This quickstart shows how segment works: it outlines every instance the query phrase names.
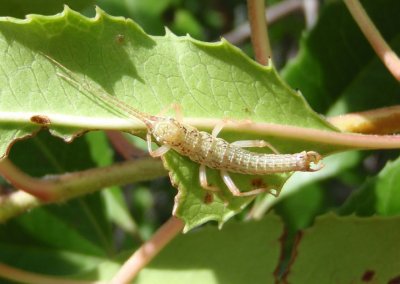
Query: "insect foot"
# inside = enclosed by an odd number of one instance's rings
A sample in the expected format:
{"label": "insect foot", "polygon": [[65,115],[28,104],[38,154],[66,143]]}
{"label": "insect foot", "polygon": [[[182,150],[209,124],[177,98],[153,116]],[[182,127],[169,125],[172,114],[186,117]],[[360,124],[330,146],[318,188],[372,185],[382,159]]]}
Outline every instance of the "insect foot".
{"label": "insect foot", "polygon": [[306,165],[306,170],[304,171],[314,172],[319,170],[323,168],[324,166],[324,164],[320,161],[322,160],[322,156],[318,153],[314,151],[307,151],[309,152],[305,152],[306,158],[305,157]]}

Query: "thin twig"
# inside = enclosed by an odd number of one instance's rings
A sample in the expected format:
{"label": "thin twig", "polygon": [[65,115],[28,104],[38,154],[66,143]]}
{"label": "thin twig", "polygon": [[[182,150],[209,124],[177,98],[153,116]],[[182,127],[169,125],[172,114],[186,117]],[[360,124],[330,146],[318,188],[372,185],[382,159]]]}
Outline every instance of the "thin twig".
{"label": "thin twig", "polygon": [[175,217],[171,217],[167,222],[162,225],[149,241],[144,244],[125,262],[121,268],[113,278],[110,283],[113,284],[120,284],[129,283],[140,271],[144,267],[160,252],[163,248],[183,230],[184,224],[181,220]]}
{"label": "thin twig", "polygon": [[118,153],[126,160],[145,157],[145,156],[149,156],[147,152],[143,151],[142,150],[135,147],[134,144],[130,143],[128,140],[121,131],[116,131],[108,130],[110,131],[106,131],[106,135],[116,151]]}
{"label": "thin twig", "polygon": [[150,158],[146,158],[138,160],[125,162],[106,167],[91,169],[79,172],[64,174],[41,178],[33,178],[23,172],[13,165],[9,160],[5,159],[0,162],[0,173],[14,186],[27,192],[33,192],[40,196],[44,196],[48,199],[43,200],[28,194],[20,192],[16,192],[5,196],[0,197],[0,222],[4,221],[21,213],[27,210],[41,205],[45,203],[53,203],[62,201],[90,193],[108,186],[115,185],[121,185],[140,181],[151,180],[158,177],[165,176],[167,173],[163,167],[161,161]]}
{"label": "thin twig", "polygon": [[[282,18],[294,12],[303,10],[302,0],[287,0],[275,4],[269,7],[265,10],[265,14],[266,20],[268,25],[270,25]],[[233,30],[221,36],[233,44],[239,44],[244,41],[249,37],[251,33],[250,26],[249,22],[245,22]]]}
{"label": "thin twig", "polygon": [[272,54],[268,36],[266,19],[264,12],[265,9],[264,0],[247,0],[248,6],[248,15],[250,23],[251,31],[251,38],[256,60],[258,62],[263,65],[268,65],[269,59],[272,58]]}
{"label": "thin twig", "polygon": [[53,276],[49,276],[31,272],[24,271],[24,270],[12,267],[2,263],[0,263],[0,277],[21,283],[36,284],[101,284],[106,282],[94,281],[82,281],[57,277]]}
{"label": "thin twig", "polygon": [[348,8],[354,19],[377,54],[378,56],[397,81],[400,81],[400,59],[396,54],[390,47],[383,38],[379,31],[375,26],[358,0],[344,0],[344,1]]}

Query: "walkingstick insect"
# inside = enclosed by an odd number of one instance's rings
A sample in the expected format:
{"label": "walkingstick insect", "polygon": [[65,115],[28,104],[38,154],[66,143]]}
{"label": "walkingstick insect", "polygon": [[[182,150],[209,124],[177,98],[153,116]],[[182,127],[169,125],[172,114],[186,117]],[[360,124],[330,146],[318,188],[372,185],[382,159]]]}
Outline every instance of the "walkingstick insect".
{"label": "walkingstick insect", "polygon": [[[187,124],[183,123],[180,113],[175,106],[176,118],[150,115],[128,106],[118,99],[113,97],[105,92],[96,93],[83,83],[66,67],[51,57],[44,55],[66,74],[57,73],[57,75],[78,89],[82,89],[92,96],[100,98],[103,102],[117,107],[129,116],[136,118],[143,122],[147,128],[146,140],[149,153],[152,157],[159,157],[165,154],[171,149],[199,164],[199,181],[202,188],[211,191],[218,191],[219,189],[209,184],[207,180],[206,167],[219,170],[223,182],[234,196],[250,196],[271,190],[267,188],[259,188],[244,192],[240,191],[228,173],[236,173],[252,175],[263,175],[296,171],[314,172],[324,167],[320,162],[322,158],[320,154],[314,151],[304,151],[293,154],[279,154],[272,145],[263,140],[247,140],[230,143],[223,139],[217,137],[225,123],[223,122],[215,126],[211,133],[200,131],[196,128]],[[269,147],[275,154],[256,153],[244,149],[248,147]],[[152,149],[152,136],[161,146],[155,150]]]}

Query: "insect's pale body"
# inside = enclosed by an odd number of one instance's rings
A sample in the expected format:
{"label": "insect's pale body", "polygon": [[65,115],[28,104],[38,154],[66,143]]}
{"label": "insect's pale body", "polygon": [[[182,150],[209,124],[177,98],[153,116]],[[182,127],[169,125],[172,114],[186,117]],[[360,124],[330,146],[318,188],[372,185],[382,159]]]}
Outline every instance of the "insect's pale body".
{"label": "insect's pale body", "polygon": [[158,118],[151,130],[150,128],[151,133],[160,144],[167,145],[179,153],[198,163],[214,169],[225,170],[229,172],[258,175],[262,175],[274,173],[296,171],[314,171],[310,167],[310,163],[317,163],[321,158],[319,154],[312,151],[293,154],[267,154],[251,152],[226,141],[226,140],[212,136],[210,133],[201,131],[191,126],[183,124],[172,118]]}
{"label": "insect's pale body", "polygon": [[[299,171],[315,171],[320,169],[323,165],[317,165],[322,158],[317,152],[311,151],[305,151],[294,154],[265,154],[248,151],[242,147],[263,147],[268,146],[272,148],[269,144],[262,140],[238,141],[230,143],[223,139],[216,137],[222,127],[216,126],[212,134],[201,131],[176,119],[149,115],[127,106],[122,101],[103,93],[95,94],[78,81],[74,76],[71,71],[50,57],[46,57],[65,71],[69,76],[57,74],[80,89],[82,87],[87,91],[94,96],[100,97],[105,102],[115,105],[128,114],[139,119],[145,124],[148,129],[147,141],[150,154],[154,157],[161,156],[171,149],[189,158],[195,162],[200,164],[200,183],[203,188],[213,191],[218,191],[215,187],[208,185],[206,174],[206,167],[219,170],[222,178],[229,189],[236,196],[244,196],[253,195],[270,190],[266,188],[255,189],[247,192],[242,192],[238,189],[229,175],[229,172],[253,175],[264,175],[273,173]],[[151,135],[155,138],[161,147],[154,151],[151,148]],[[312,164],[316,165],[313,169]]]}

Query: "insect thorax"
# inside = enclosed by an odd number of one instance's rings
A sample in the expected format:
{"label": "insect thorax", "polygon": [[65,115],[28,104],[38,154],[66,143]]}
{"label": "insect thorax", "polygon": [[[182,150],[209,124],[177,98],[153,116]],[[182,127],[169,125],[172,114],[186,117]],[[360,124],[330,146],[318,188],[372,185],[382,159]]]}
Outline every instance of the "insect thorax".
{"label": "insect thorax", "polygon": [[172,118],[164,118],[166,119],[161,119],[155,123],[152,130],[152,134],[157,141],[162,144],[167,145],[173,146],[181,144],[184,139],[185,139],[185,135],[186,131],[184,126],[174,119]]}

